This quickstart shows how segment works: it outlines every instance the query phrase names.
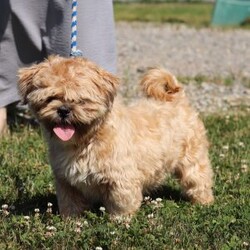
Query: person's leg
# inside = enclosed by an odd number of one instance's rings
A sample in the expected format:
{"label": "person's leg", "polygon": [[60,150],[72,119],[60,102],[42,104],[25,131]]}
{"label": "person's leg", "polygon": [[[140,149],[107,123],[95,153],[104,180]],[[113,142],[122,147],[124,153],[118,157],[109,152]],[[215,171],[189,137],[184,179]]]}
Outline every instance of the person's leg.
{"label": "person's leg", "polygon": [[[77,28],[78,33],[77,40],[77,48],[83,52],[83,57],[91,60],[110,72],[115,73],[116,71],[116,57],[115,32],[113,10],[113,4],[112,0],[86,0],[82,1],[78,1],[78,12],[77,19],[78,23]],[[58,54],[64,56],[70,56],[71,30],[71,1],[51,0],[49,4],[47,19],[47,33],[44,37],[44,42],[48,50],[48,54]]]}
{"label": "person's leg", "polygon": [[3,108],[0,108],[0,138],[6,134],[7,132],[7,112],[5,107],[1,107]]}
{"label": "person's leg", "polygon": [[[13,35],[11,19],[11,13],[10,4],[8,0],[0,1],[0,107],[4,107],[13,102],[17,101],[19,98],[17,91],[16,84],[17,77],[16,76],[19,63],[17,59],[17,52],[15,44],[15,40]],[[0,121],[2,118],[0,116]]]}
{"label": "person's leg", "polygon": [[110,72],[115,73],[116,71],[116,58],[115,35],[114,23],[113,8],[113,0],[86,0],[84,1],[78,1],[78,41],[78,49],[82,50],[84,56],[91,60],[92,60]]}
{"label": "person's leg", "polygon": [[16,85],[15,87],[16,79],[16,72],[17,68],[16,59],[14,56],[15,52],[16,54],[14,39],[13,39],[11,23],[11,13],[10,4],[8,0],[4,0],[0,2],[0,137],[5,136],[7,129],[7,105],[18,100],[19,98],[17,92]]}
{"label": "person's leg", "polygon": [[[25,2],[25,5],[22,1],[16,0],[2,0],[0,3],[0,107],[4,109],[0,113],[0,123],[2,127],[6,127],[6,109],[10,104],[15,103],[20,99],[17,87],[17,73],[19,68],[28,65],[37,61],[41,61],[45,56],[44,50],[41,37],[41,26],[42,20],[45,20],[43,14],[47,9],[46,5],[47,1],[30,0]],[[8,113],[13,119],[13,106],[12,109],[8,109]]]}
{"label": "person's leg", "polygon": [[25,4],[21,1],[17,0],[4,0],[0,2],[0,43],[1,47],[0,54],[0,107],[5,106],[20,99],[17,88],[17,72],[20,67],[26,66],[34,62],[42,60],[46,56],[42,54],[43,48],[41,37],[41,29],[40,24],[43,20],[42,13],[46,8],[46,1],[28,0]]}

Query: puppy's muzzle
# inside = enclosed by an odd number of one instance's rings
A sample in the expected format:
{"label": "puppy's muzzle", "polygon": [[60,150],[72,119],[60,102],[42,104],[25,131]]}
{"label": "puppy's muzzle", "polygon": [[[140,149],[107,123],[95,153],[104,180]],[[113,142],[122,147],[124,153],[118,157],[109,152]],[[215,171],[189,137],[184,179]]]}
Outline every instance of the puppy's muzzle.
{"label": "puppy's muzzle", "polygon": [[60,107],[57,109],[57,112],[60,118],[64,119],[68,118],[69,115],[71,111],[70,108],[64,105]]}

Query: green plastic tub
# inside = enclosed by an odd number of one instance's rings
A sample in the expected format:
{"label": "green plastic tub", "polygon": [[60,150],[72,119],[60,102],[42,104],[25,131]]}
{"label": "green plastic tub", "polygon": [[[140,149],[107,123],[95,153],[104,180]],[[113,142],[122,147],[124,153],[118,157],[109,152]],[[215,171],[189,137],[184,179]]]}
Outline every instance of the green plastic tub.
{"label": "green plastic tub", "polygon": [[212,22],[213,25],[238,25],[244,23],[245,21],[250,19],[250,0],[217,0],[214,8]]}

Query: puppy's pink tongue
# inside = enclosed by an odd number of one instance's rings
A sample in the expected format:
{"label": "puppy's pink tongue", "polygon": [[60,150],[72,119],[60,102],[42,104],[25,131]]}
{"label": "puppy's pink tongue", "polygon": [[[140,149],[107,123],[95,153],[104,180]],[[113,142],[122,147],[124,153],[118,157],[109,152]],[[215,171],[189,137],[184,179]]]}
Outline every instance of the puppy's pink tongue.
{"label": "puppy's pink tongue", "polygon": [[62,125],[60,126],[61,125],[54,127],[53,130],[56,135],[63,141],[67,141],[71,139],[75,132],[75,128],[73,126],[69,125],[65,126]]}

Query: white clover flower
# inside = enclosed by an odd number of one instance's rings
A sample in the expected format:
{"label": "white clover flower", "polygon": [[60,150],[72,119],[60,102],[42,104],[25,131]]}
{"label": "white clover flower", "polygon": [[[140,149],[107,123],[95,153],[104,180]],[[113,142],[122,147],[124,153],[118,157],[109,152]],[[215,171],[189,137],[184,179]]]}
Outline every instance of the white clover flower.
{"label": "white clover flower", "polygon": [[234,180],[238,180],[240,178],[240,174],[238,172],[235,176]]}
{"label": "white clover flower", "polygon": [[158,203],[162,202],[162,199],[160,198],[156,198],[156,202]]}
{"label": "white clover flower", "polygon": [[243,246],[248,247],[249,245],[249,243],[247,242],[243,242]]}
{"label": "white clover flower", "polygon": [[106,210],[105,207],[101,207],[98,209],[102,212],[106,212],[104,211]]}
{"label": "white clover flower", "polygon": [[3,204],[2,207],[3,210],[7,210],[9,208],[8,204]]}
{"label": "white clover flower", "polygon": [[50,183],[48,186],[49,191],[50,190],[53,190],[53,185]]}
{"label": "white clover flower", "polygon": [[116,223],[121,224],[122,223],[124,219],[123,220],[123,216],[119,215],[114,216],[112,217],[115,221]]}
{"label": "white clover flower", "polygon": [[74,230],[74,232],[79,233],[81,233],[81,229],[82,228],[78,227]]}
{"label": "white clover flower", "polygon": [[40,213],[40,209],[39,208],[35,208],[34,211],[36,213]]}
{"label": "white clover flower", "polygon": [[247,164],[242,164],[241,167],[241,172],[246,173],[248,171],[248,167]]}
{"label": "white clover flower", "polygon": [[47,207],[51,208],[53,205],[51,202],[48,202],[47,205]]}
{"label": "white clover flower", "polygon": [[229,145],[225,145],[221,148],[223,148],[223,150],[228,151],[229,149]]}
{"label": "white clover flower", "polygon": [[77,221],[76,224],[77,227],[82,227],[84,225],[79,221]]}
{"label": "white clover flower", "polygon": [[30,216],[24,216],[23,218],[28,221],[29,219],[30,221]]}
{"label": "white clover flower", "polygon": [[157,201],[156,200],[152,200],[151,203],[151,204],[156,205],[157,205]]}
{"label": "white clover flower", "polygon": [[154,218],[154,214],[152,213],[150,214],[149,214],[146,216],[150,219]]}
{"label": "white clover flower", "polygon": [[45,228],[49,231],[57,231],[57,229],[53,226],[48,226]]}
{"label": "white clover flower", "polygon": [[99,246],[94,249],[96,250],[102,250],[102,247]]}
{"label": "white clover flower", "polygon": [[150,196],[146,196],[145,198],[144,196],[144,201],[149,201],[151,199]]}

